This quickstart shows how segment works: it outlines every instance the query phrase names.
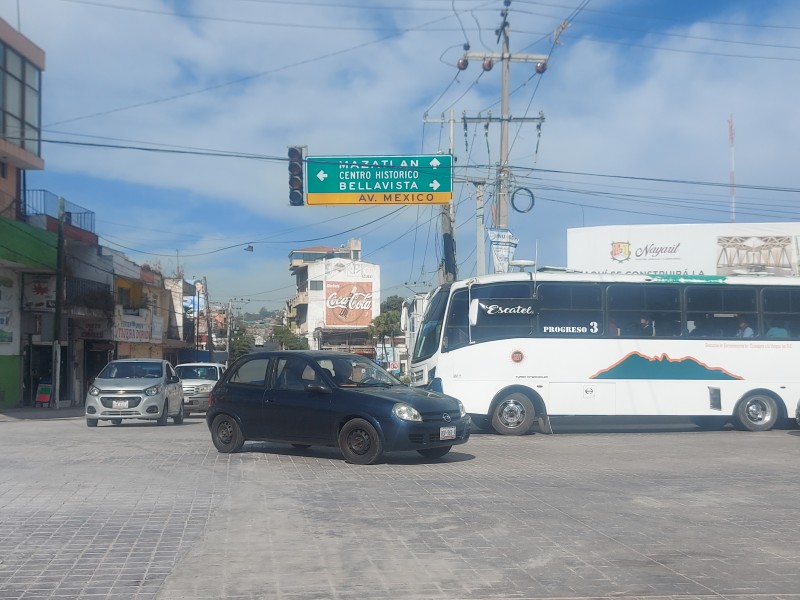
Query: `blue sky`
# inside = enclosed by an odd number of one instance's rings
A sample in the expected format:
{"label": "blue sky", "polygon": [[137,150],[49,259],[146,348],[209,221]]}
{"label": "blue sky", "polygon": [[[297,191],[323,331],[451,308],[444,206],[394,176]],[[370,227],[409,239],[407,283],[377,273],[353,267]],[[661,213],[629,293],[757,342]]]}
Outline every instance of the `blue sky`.
{"label": "blue sky", "polygon": [[[454,67],[467,41],[472,51],[499,51],[495,30],[501,21],[502,0],[181,0],[0,0],[0,16],[47,52],[43,89],[44,171],[28,173],[28,188],[46,189],[96,213],[96,229],[104,244],[123,251],[135,262],[157,264],[170,276],[179,264],[187,279],[206,276],[212,302],[243,298],[243,309],[281,308],[295,289],[288,268],[288,252],[303,247],[346,244],[349,237],[361,238],[364,259],[382,265],[382,298],[425,290],[434,285],[441,254],[438,207],[289,207],[286,147],[305,144],[311,155],[416,155],[449,151],[449,127],[438,123],[453,110],[456,177],[486,178],[488,203],[494,202],[494,166],[499,158],[500,68],[485,73],[475,62],[461,73]],[[800,113],[795,109],[800,83],[800,5],[792,1],[707,0],[511,0],[511,51],[550,55],[547,72],[536,76],[525,63],[511,64],[511,116],[545,116],[540,136],[534,123],[510,127],[510,157],[515,187],[530,189],[537,200],[529,212],[510,211],[509,227],[520,240],[516,258],[536,258],[540,264],[565,265],[567,228],[610,224],[785,221],[798,220],[797,142],[800,138]],[[455,184],[457,261],[461,278],[473,274],[476,266],[475,192],[472,184]],[[732,114],[735,125],[736,214],[732,213],[728,184],[731,165],[728,122]],[[485,129],[483,123],[469,123],[465,132],[461,116],[485,116],[490,109],[496,119]],[[564,21],[570,22],[554,46],[552,34]]]}

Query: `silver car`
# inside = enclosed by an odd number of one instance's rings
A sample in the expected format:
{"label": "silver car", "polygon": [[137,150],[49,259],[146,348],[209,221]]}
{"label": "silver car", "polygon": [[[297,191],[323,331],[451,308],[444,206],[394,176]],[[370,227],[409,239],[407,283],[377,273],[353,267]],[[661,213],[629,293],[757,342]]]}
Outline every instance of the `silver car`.
{"label": "silver car", "polygon": [[159,359],[120,359],[109,362],[91,384],[86,397],[85,412],[87,426],[95,428],[100,420],[109,421],[114,425],[120,425],[124,420],[137,419],[155,420],[159,425],[165,425],[170,416],[176,424],[181,424],[184,418],[183,393],[180,381],[172,366],[168,361]]}
{"label": "silver car", "polygon": [[183,363],[176,366],[176,371],[181,380],[184,396],[184,408],[186,417],[192,412],[207,412],[209,396],[212,389],[224,372],[226,366],[216,363],[196,362],[194,363]]}

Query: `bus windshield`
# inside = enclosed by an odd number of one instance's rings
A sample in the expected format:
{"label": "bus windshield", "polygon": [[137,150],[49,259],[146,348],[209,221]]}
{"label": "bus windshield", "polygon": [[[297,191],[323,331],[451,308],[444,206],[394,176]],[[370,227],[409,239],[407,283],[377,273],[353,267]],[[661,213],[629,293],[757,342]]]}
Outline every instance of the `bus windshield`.
{"label": "bus windshield", "polygon": [[444,319],[449,288],[440,287],[436,289],[425,313],[423,323],[418,333],[413,352],[412,360],[423,360],[430,357],[435,354],[438,348],[440,335]]}

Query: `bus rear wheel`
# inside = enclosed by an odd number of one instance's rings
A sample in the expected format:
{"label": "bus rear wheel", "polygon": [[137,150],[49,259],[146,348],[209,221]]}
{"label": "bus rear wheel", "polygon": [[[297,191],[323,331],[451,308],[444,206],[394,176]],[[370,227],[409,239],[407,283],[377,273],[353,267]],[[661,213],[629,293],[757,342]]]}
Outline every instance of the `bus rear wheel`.
{"label": "bus rear wheel", "polygon": [[491,425],[496,432],[503,435],[522,435],[528,432],[535,420],[535,410],[531,401],[525,394],[514,392],[502,398],[495,407],[491,416]]}
{"label": "bus rear wheel", "polygon": [[778,409],[777,404],[773,398],[765,394],[755,393],[744,397],[737,406],[734,414],[737,424],[742,428],[751,431],[766,431],[772,429],[778,421]]}

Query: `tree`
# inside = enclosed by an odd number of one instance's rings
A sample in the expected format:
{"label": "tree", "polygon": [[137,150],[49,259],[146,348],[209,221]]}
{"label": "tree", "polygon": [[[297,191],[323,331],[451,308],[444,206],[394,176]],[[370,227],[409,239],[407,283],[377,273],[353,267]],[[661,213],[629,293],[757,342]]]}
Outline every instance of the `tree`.
{"label": "tree", "polygon": [[287,327],[283,326],[274,327],[273,336],[274,340],[280,344],[281,348],[285,350],[302,349],[309,349],[308,340],[304,337],[293,334]]}
{"label": "tree", "polygon": [[388,310],[384,312],[382,303],[382,311],[380,315],[373,320],[369,328],[369,333],[372,338],[378,340],[382,347],[384,357],[387,356],[386,341],[387,337],[391,338],[401,333],[400,320],[400,310]]}
{"label": "tree", "polygon": [[385,299],[381,304],[380,308],[382,313],[390,311],[396,311],[401,314],[403,301],[405,300],[403,298],[397,295],[392,295]]}
{"label": "tree", "polygon": [[244,322],[240,317],[232,321],[231,326],[231,336],[229,352],[229,364],[245,354],[252,351],[254,347],[254,339],[247,331]]}

